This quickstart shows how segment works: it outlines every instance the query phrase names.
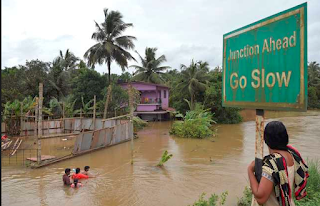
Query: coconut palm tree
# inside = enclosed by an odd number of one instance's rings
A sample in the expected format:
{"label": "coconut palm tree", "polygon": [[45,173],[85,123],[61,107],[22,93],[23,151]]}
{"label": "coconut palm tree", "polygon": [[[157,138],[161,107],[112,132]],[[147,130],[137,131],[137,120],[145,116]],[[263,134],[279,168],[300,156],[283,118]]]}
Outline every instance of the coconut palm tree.
{"label": "coconut palm tree", "polygon": [[59,62],[64,70],[67,71],[75,69],[77,67],[79,59],[71,52],[70,52],[68,48],[63,56],[63,53],[60,49],[60,54],[58,58]]}
{"label": "coconut palm tree", "polygon": [[105,18],[103,23],[99,25],[96,21],[95,23],[97,31],[92,34],[92,38],[98,42],[91,47],[84,53],[84,58],[88,60],[88,65],[92,66],[98,63],[101,65],[106,62],[108,68],[109,84],[111,83],[111,62],[114,61],[124,70],[128,65],[128,60],[135,60],[134,57],[126,50],[135,48],[133,42],[136,38],[132,36],[121,35],[126,29],[134,25],[131,23],[124,23],[122,19],[123,17],[121,13],[117,11],[112,11],[108,12],[108,9],[104,9],[104,14]]}
{"label": "coconut palm tree", "polygon": [[193,59],[189,67],[186,66],[182,64],[181,67],[182,71],[181,72],[181,80],[178,84],[177,86],[180,91],[188,91],[191,97],[189,106],[191,110],[193,110],[195,106],[195,100],[196,92],[203,91],[207,88],[206,84],[209,79],[209,77],[207,73],[208,71],[208,63],[206,62],[194,62]]}
{"label": "coconut palm tree", "polygon": [[318,63],[314,61],[314,62],[309,63],[308,68],[308,84],[309,88],[311,86],[319,86],[320,84],[320,67],[319,63]]}
{"label": "coconut palm tree", "polygon": [[162,63],[166,61],[166,59],[165,55],[161,55],[160,57],[156,58],[156,54],[157,48],[150,48],[146,47],[145,52],[145,58],[142,58],[140,54],[136,52],[139,56],[140,57],[142,66],[135,65],[129,66],[136,69],[135,75],[133,78],[133,80],[148,82],[153,83],[161,83],[165,82],[163,78],[164,73],[163,71],[172,68],[168,66],[160,66]]}

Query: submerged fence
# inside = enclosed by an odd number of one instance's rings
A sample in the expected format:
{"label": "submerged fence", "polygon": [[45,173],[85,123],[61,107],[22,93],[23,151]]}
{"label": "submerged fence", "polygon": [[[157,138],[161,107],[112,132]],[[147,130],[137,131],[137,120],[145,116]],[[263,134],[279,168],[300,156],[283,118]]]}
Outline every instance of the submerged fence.
{"label": "submerged fence", "polygon": [[100,129],[93,131],[80,133],[77,138],[74,147],[73,154],[75,154],[102,147],[110,146],[122,142],[129,140],[133,137],[133,123],[128,120],[108,120],[100,123],[102,124],[100,126],[108,127],[106,128]]}
{"label": "submerged fence", "polygon": [[1,151],[1,160],[2,166],[9,165],[27,165],[31,163],[30,159],[34,157],[36,157],[38,150],[36,149],[16,149],[18,150],[12,149],[8,149],[4,151]]}

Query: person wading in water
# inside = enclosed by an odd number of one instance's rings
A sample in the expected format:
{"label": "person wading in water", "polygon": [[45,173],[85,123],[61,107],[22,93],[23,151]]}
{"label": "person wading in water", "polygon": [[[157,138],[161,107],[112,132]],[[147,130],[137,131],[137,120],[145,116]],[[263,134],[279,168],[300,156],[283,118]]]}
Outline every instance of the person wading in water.
{"label": "person wading in water", "polygon": [[69,175],[70,177],[70,170],[71,172],[70,168],[66,168],[65,170],[65,174],[63,176],[63,181],[64,185],[68,185],[67,186],[71,185],[70,179]]}
{"label": "person wading in water", "polygon": [[[266,206],[295,206],[292,196],[292,192],[294,189],[294,197],[298,200],[306,196],[306,186],[308,175],[308,167],[297,150],[288,144],[289,140],[286,128],[285,127],[282,122],[276,121],[272,121],[266,125],[264,132],[264,140],[268,147],[270,154],[264,157],[262,167],[262,176],[259,184],[254,174],[255,162],[253,161],[248,167],[248,173],[251,189],[255,199],[260,204]],[[252,205],[255,205],[254,200]]]}

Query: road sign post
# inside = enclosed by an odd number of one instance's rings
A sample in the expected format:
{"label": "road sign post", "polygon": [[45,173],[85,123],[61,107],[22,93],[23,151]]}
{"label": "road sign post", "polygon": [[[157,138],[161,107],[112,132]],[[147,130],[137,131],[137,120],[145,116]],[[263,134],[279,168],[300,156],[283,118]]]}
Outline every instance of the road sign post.
{"label": "road sign post", "polygon": [[264,110],[282,110],[303,111],[307,111],[307,2],[292,8],[266,18],[228,33],[223,36],[223,80],[222,103],[223,107],[230,107],[249,108],[256,109],[256,133],[255,150],[256,176],[259,182],[261,176],[263,152]]}

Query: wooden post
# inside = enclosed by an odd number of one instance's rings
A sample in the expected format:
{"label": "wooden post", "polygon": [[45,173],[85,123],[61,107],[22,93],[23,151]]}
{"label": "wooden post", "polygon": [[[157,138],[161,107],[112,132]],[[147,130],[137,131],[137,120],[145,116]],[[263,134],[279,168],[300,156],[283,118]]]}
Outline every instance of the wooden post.
{"label": "wooden post", "polygon": [[23,136],[23,104],[21,101],[20,106],[20,128],[21,132],[20,130],[20,136]]}
{"label": "wooden post", "polygon": [[40,98],[36,97],[35,113],[35,117],[34,128],[34,139],[37,139],[38,131],[38,111],[39,99]]}
{"label": "wooden post", "polygon": [[112,88],[111,83],[108,88],[106,102],[105,103],[105,107],[104,112],[103,119],[106,119],[107,115],[107,113],[108,105],[110,100]]}
{"label": "wooden post", "polygon": [[[255,175],[256,177],[258,182],[260,182],[262,175],[262,167],[263,161],[262,163],[263,157],[264,137],[263,138],[264,132],[264,110],[260,109],[256,109],[256,131],[255,150]],[[256,201],[254,197],[253,195],[251,200],[256,202],[256,205],[259,205]]]}
{"label": "wooden post", "polygon": [[43,96],[43,85],[41,82],[39,85],[39,113],[38,130],[38,134],[37,138],[38,136],[37,143],[38,147],[37,150],[38,148],[37,152],[38,150],[37,161],[39,165],[41,162],[41,145],[42,129],[42,112]]}
{"label": "wooden post", "polygon": [[80,110],[80,132],[82,132],[82,107]]}
{"label": "wooden post", "polygon": [[[133,91],[132,86],[130,83],[128,90],[129,96],[129,100],[130,116],[130,120],[128,126],[127,131],[129,134],[129,130],[132,123],[133,125],[133,108],[134,110],[133,105]],[[131,137],[131,164],[133,164],[133,154],[134,150],[133,135]]]}
{"label": "wooden post", "polygon": [[61,121],[62,127],[62,133],[65,133],[65,119],[64,121],[65,117],[65,105],[63,101],[62,106],[62,123]]}
{"label": "wooden post", "polygon": [[93,115],[93,130],[95,130],[96,115],[96,95],[94,95],[94,100]]}

